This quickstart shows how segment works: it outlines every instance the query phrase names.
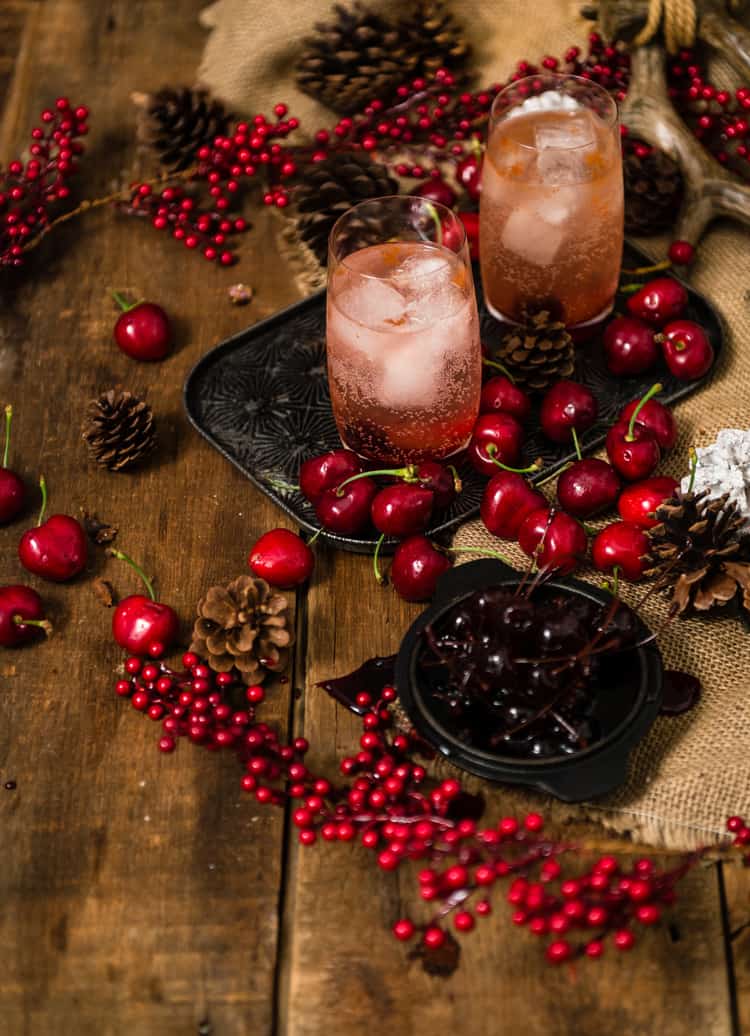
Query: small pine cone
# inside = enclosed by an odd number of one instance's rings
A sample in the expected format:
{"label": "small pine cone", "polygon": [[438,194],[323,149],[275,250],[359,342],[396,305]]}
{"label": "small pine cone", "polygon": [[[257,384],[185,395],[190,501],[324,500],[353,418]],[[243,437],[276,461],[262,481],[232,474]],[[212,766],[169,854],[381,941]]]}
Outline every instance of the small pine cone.
{"label": "small pine cone", "polygon": [[670,228],[674,223],[682,200],[683,182],[679,167],[670,157],[660,150],[653,150],[646,156],[640,157],[631,149],[627,149],[623,157],[623,165],[625,196],[625,228],[628,233],[643,234],[653,234]]}
{"label": "small pine cone", "polygon": [[357,0],[350,10],[339,4],[334,6],[335,19],[330,22],[315,24],[316,34],[303,41],[304,49],[297,68],[297,83],[300,89],[339,113],[352,113],[363,107],[374,97],[386,102],[393,97],[398,87],[410,79],[417,66],[417,57],[410,52],[396,27],[391,26]]}
{"label": "small pine cone", "polygon": [[540,311],[528,317],[527,325],[511,332],[505,336],[495,354],[496,359],[509,370],[518,385],[529,392],[544,392],[553,382],[573,375],[575,363],[575,349],[573,341],[562,322],[551,321],[548,311]]}
{"label": "small pine cone", "polygon": [[648,531],[651,544],[645,575],[656,579],[658,588],[670,591],[672,595],[672,609],[676,614],[714,611],[718,607],[723,609],[721,614],[731,614],[740,609],[750,616],[750,537],[745,520],[735,503],[729,503],[729,493],[710,499],[706,491],[699,493],[684,493],[679,489],[674,496],[659,507],[656,513],[659,524]]}
{"label": "small pine cone", "polygon": [[415,0],[406,7],[410,13],[396,23],[401,40],[418,60],[418,71],[424,75],[433,74],[442,67],[456,73],[466,65],[471,53],[471,49],[459,26],[443,0]]}
{"label": "small pine cone", "polygon": [[156,154],[161,164],[172,173],[189,168],[196,160],[196,153],[201,146],[211,144],[216,136],[225,134],[229,127],[231,117],[221,102],[211,97],[206,90],[198,89],[165,87],[155,93],[133,93],[131,97],[138,110],[136,128],[137,140]]}
{"label": "small pine cone", "polygon": [[205,658],[214,672],[226,672],[237,669],[245,683],[250,685],[262,682],[269,672],[280,672],[287,666],[293,633],[288,627],[288,602],[285,596],[272,589],[265,580],[242,575],[225,586],[219,585],[212,587],[198,605],[190,650]]}
{"label": "small pine cone", "polygon": [[87,416],[82,429],[82,435],[87,445],[91,456],[96,462],[112,471],[120,471],[133,467],[148,456],[155,449],[157,441],[155,425],[151,408],[129,392],[122,392],[112,389],[88,404]]}
{"label": "small pine cone", "polygon": [[[385,167],[361,152],[332,156],[305,169],[294,194],[297,216],[298,235],[312,250],[322,265],[327,265],[329,233],[337,219],[352,206],[363,200],[398,193],[398,184]],[[382,219],[363,217],[350,223],[347,231],[349,248],[353,249],[382,241],[387,236]]]}

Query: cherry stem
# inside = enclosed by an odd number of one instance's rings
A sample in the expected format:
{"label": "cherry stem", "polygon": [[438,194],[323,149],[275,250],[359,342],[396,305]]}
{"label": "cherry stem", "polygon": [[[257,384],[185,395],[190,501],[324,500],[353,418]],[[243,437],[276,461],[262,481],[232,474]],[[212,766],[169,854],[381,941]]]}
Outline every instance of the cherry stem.
{"label": "cherry stem", "polygon": [[377,541],[373,557],[373,568],[376,580],[379,585],[383,585],[385,581],[379,567],[379,557],[381,548],[385,538],[385,534],[383,532]]}
{"label": "cherry stem", "polygon": [[583,459],[578,435],[576,428],[572,425],[571,431],[573,442],[577,458],[579,461]]}
{"label": "cherry stem", "polygon": [[442,226],[438,212],[436,208],[432,202],[426,201],[425,200],[424,205],[427,210],[430,217],[434,223],[435,229],[436,242],[438,245],[442,244]]}
{"label": "cherry stem", "polygon": [[321,535],[323,531],[322,525],[313,535],[307,542],[308,546],[312,546],[318,539]]}
{"label": "cherry stem", "polygon": [[547,484],[560,476],[565,471],[572,467],[574,462],[569,461],[541,480],[533,483],[536,488],[539,488]]}
{"label": "cherry stem", "polygon": [[471,151],[475,159],[479,159],[483,156],[484,148],[482,142],[476,137],[472,137],[470,142],[471,146]]}
{"label": "cherry stem", "polygon": [[360,472],[349,477],[336,487],[336,496],[343,496],[343,489],[351,483],[366,477],[385,476],[392,476],[400,478],[409,483],[417,482],[416,471],[416,465],[410,465],[397,469],[381,469],[377,470]]}
{"label": "cherry stem", "polygon": [[689,473],[690,477],[687,489],[687,495],[693,492],[694,485],[697,471],[698,461],[698,456],[695,448],[691,446],[689,449],[689,456],[690,468]]}
{"label": "cherry stem", "polygon": [[53,629],[51,623],[46,620],[37,620],[25,618],[19,614],[13,614],[12,619],[13,623],[19,626],[32,626],[42,629],[48,637],[52,635]]}
{"label": "cherry stem", "polygon": [[543,465],[543,461],[539,458],[532,464],[524,468],[518,468],[509,466],[498,460],[496,456],[497,452],[497,446],[493,443],[486,445],[486,452],[489,459],[497,466],[503,470],[513,473],[526,474],[538,471]]}
{"label": "cherry stem", "polygon": [[602,588],[612,593],[616,598],[619,594],[619,580],[621,569],[619,565],[615,565],[612,572],[612,581],[606,580],[602,583]]}
{"label": "cherry stem", "polygon": [[511,559],[499,552],[488,550],[484,548],[460,547],[453,546],[449,548],[449,553],[462,554],[469,554],[495,558],[501,561],[513,569],[513,563]]}
{"label": "cherry stem", "polygon": [[620,285],[617,291],[621,294],[633,294],[641,289],[644,285],[637,283],[630,283],[632,284]]}
{"label": "cherry stem", "polygon": [[498,370],[507,377],[511,384],[515,384],[515,378],[505,366],[497,361],[488,359],[483,357],[482,360],[483,365],[494,368]]}
{"label": "cherry stem", "polygon": [[127,313],[141,304],[143,300],[141,299],[133,303],[128,303],[120,292],[113,291],[112,296],[123,313]]}
{"label": "cherry stem", "polygon": [[141,567],[129,556],[118,549],[110,548],[107,552],[109,555],[128,564],[139,576],[144,584],[152,601],[157,601],[152,582]]}
{"label": "cherry stem", "polygon": [[672,261],[668,258],[652,265],[634,268],[622,268],[621,274],[629,276],[642,276],[669,269],[672,265]]}
{"label": "cherry stem", "polygon": [[286,482],[284,480],[268,478],[266,480],[266,484],[277,490],[288,491],[293,491],[297,492],[300,491],[300,486]]}
{"label": "cherry stem", "polygon": [[451,473],[453,477],[453,482],[454,490],[457,494],[461,492],[463,488],[463,484],[459,474],[455,466],[453,465],[448,465],[448,469]]}
{"label": "cherry stem", "polygon": [[661,383],[656,383],[645,393],[634,410],[630,420],[627,433],[624,439],[628,442],[632,442],[635,438],[634,431],[637,418],[641,410],[648,401],[654,396],[662,391],[663,387]]}
{"label": "cherry stem", "polygon": [[2,465],[3,468],[7,468],[9,456],[10,441],[11,433],[11,425],[13,409],[11,405],[6,405],[5,410],[5,440]]}
{"label": "cherry stem", "polygon": [[39,482],[42,498],[41,507],[38,518],[38,526],[42,525],[47,506],[47,486],[45,477],[41,474]]}

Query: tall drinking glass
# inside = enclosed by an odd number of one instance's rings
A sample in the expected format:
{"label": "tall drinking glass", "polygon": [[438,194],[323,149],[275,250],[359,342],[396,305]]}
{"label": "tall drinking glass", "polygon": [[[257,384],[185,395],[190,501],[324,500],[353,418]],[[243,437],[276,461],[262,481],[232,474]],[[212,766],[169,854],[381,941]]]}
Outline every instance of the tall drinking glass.
{"label": "tall drinking glass", "polygon": [[616,104],[604,89],[580,77],[550,74],[529,77],[512,83],[497,95],[492,108],[488,144],[483,169],[480,211],[480,253],[482,278],[487,305],[497,318],[512,322],[522,322],[525,310],[547,308],[570,328],[595,322],[611,311],[618,281],[622,253],[624,217],[622,159]]}
{"label": "tall drinking glass", "polygon": [[343,444],[364,457],[389,464],[448,457],[465,447],[478,413],[481,384],[481,354],[477,308],[468,248],[462,223],[450,210],[417,197],[397,196],[364,201],[346,212],[332,228],[329,245],[327,306],[327,363],[333,413]]}

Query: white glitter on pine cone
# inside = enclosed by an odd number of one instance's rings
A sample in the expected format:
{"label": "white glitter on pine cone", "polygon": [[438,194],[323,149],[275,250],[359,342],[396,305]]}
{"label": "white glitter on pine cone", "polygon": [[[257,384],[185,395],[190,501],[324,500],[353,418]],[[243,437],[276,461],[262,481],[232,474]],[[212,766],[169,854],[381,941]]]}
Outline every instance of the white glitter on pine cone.
{"label": "white glitter on pine cone", "polygon": [[[750,430],[732,429],[723,429],[718,435],[716,442],[706,447],[700,447],[696,449],[698,459],[694,487],[695,492],[708,491],[710,498],[715,498],[729,492],[729,502],[736,503],[741,513],[746,519],[750,519]],[[681,488],[684,493],[688,490],[690,479],[687,475],[682,481]]]}

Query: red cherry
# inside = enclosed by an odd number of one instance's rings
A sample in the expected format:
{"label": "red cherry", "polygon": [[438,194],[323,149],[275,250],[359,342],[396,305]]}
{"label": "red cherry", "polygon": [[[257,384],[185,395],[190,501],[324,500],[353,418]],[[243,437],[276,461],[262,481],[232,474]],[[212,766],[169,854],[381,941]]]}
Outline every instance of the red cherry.
{"label": "red cherry", "polygon": [[42,493],[42,505],[37,526],[26,531],[21,538],[18,549],[20,563],[33,574],[52,581],[64,581],[72,578],[84,569],[87,560],[88,552],[86,536],[80,523],[69,515],[55,514],[43,522],[47,499],[46,480],[42,477],[39,482]]}
{"label": "red cherry", "polygon": [[481,414],[476,421],[467,451],[469,459],[475,469],[484,474],[493,475],[499,470],[495,461],[513,467],[519,460],[523,438],[523,428],[516,418],[509,414],[498,412],[490,414]]}
{"label": "red cherry", "polygon": [[597,458],[587,458],[576,461],[559,476],[557,487],[557,496],[562,508],[576,517],[586,519],[607,510],[615,504],[620,490],[621,482],[613,467],[605,461]]}
{"label": "red cherry", "polygon": [[248,562],[250,568],[255,575],[266,580],[275,587],[287,589],[301,585],[309,579],[314,567],[314,555],[308,544],[303,541],[300,536],[289,530],[282,528],[276,528],[265,533],[256,542],[249,553]]}
{"label": "red cherry", "polygon": [[683,240],[677,240],[672,242],[669,248],[668,255],[671,262],[675,265],[687,265],[691,264],[695,256],[695,249],[693,245],[687,241]]}
{"label": "red cherry", "polygon": [[619,422],[612,427],[606,436],[606,448],[610,461],[619,474],[628,481],[637,481],[647,478],[653,471],[659,462],[661,455],[661,450],[655,437],[645,426],[637,424],[640,411],[654,395],[661,391],[663,386],[657,383],[650,388],[633,409],[628,423]]}
{"label": "red cherry", "polygon": [[679,316],[687,305],[688,297],[685,288],[674,279],[667,277],[659,277],[647,283],[628,299],[627,306],[631,314],[653,325],[659,326]]}
{"label": "red cherry", "polygon": [[299,476],[300,491],[310,502],[315,503],[326,490],[334,489],[349,477],[362,471],[363,465],[359,457],[350,450],[338,449],[317,457],[311,458],[301,464]]}
{"label": "red cherry", "polygon": [[515,539],[524,520],[532,511],[546,507],[546,501],[543,495],[537,490],[519,473],[499,471],[489,481],[484,492],[480,509],[481,518],[489,532],[497,536],[509,539]]}
{"label": "red cherry", "polygon": [[165,311],[157,304],[145,302],[128,304],[118,293],[114,293],[114,298],[123,311],[115,324],[114,337],[117,344],[124,353],[134,359],[144,361],[156,361],[164,359],[171,351],[172,331],[169,319]]}
{"label": "red cherry", "polygon": [[667,476],[656,476],[633,484],[625,488],[621,494],[618,503],[618,510],[621,517],[624,521],[644,529],[651,528],[658,524],[658,520],[653,517],[658,507],[673,496],[679,486],[677,481]]}
{"label": "red cherry", "polygon": [[[656,399],[650,399],[640,409],[636,419],[636,425],[642,426],[650,432],[663,450],[672,449],[677,439],[677,426],[671,410]],[[633,400],[624,407],[619,416],[619,422],[629,423],[631,417],[639,405],[640,400]]]}
{"label": "red cherry", "polygon": [[640,374],[651,368],[658,360],[660,355],[653,328],[642,321],[632,317],[618,317],[610,322],[604,333],[604,344],[607,367],[614,376],[622,376]]}
{"label": "red cherry", "polygon": [[478,213],[467,211],[459,211],[457,214],[463,224],[469,246],[470,258],[476,261],[479,257],[479,220]]}
{"label": "red cherry", "polygon": [[649,537],[640,527],[628,522],[622,521],[611,524],[597,534],[592,545],[592,558],[594,566],[600,571],[610,572],[618,567],[629,581],[636,581],[642,577],[650,545]]}
{"label": "red cherry", "polygon": [[[562,575],[573,571],[585,554],[587,546],[587,535],[578,521],[563,512],[541,508],[530,513],[523,522],[518,532],[518,541],[522,550],[531,557],[535,557],[539,569],[554,569]],[[543,542],[541,550],[537,554],[537,548]]]}
{"label": "red cherry", "polygon": [[431,517],[434,497],[431,491],[422,487],[405,483],[399,483],[382,488],[372,499],[370,512],[372,521],[378,531],[387,536],[402,538],[414,535],[426,527]]}
{"label": "red cherry", "polygon": [[179,620],[173,609],[144,595],[139,594],[126,597],[118,605],[113,615],[112,626],[113,637],[119,646],[134,655],[148,655],[151,643],[158,641],[166,647],[176,639],[179,629]]}
{"label": "red cherry", "polygon": [[457,163],[455,173],[457,182],[462,185],[471,199],[475,202],[479,200],[481,189],[481,180],[483,160],[480,147],[477,151],[464,157],[461,161]]}
{"label": "red cherry", "polygon": [[527,394],[517,386],[505,375],[498,375],[489,379],[483,386],[480,399],[480,413],[492,413],[498,411],[512,415],[520,422],[526,421],[531,413],[531,402]]}
{"label": "red cherry", "polygon": [[346,536],[353,535],[362,530],[369,523],[371,503],[377,491],[377,486],[373,479],[367,477],[351,482],[343,488],[328,489],[314,502],[315,512],[322,525],[328,530],[337,534]]}
{"label": "red cherry", "polygon": [[671,373],[680,380],[693,380],[703,377],[713,364],[714,350],[704,330],[697,323],[687,320],[676,320],[663,328],[662,349],[666,363]]}
{"label": "red cherry", "polygon": [[[112,630],[115,641],[133,656],[151,655],[153,645],[158,645],[163,654],[176,638],[179,631],[179,618],[171,607],[156,601],[152,583],[140,566],[124,552],[111,548],[107,553],[129,565],[138,575],[146,587],[148,595],[136,594],[124,598],[113,613]],[[198,678],[204,676],[195,667],[193,675]],[[136,668],[128,671],[137,672]],[[189,657],[185,654],[183,661]]]}
{"label": "red cherry", "polygon": [[21,585],[7,585],[0,587],[0,646],[7,647],[17,646],[36,637],[43,631],[49,633],[51,628],[44,618],[44,606],[39,594],[31,588]]}
{"label": "red cherry", "polygon": [[446,467],[435,461],[426,460],[419,463],[416,467],[415,476],[419,485],[424,489],[430,490],[433,494],[435,508],[442,510],[448,507],[453,501],[462,488],[461,481],[455,468],[451,466]]}
{"label": "red cherry", "polygon": [[12,413],[12,407],[8,404],[5,408],[5,443],[0,474],[0,525],[11,521],[20,513],[25,501],[25,487],[21,477],[8,467]]}
{"label": "red cherry", "polygon": [[606,444],[607,453],[613,467],[627,481],[637,481],[647,478],[657,466],[661,457],[661,451],[655,438],[644,426],[634,425],[631,433],[629,424],[619,422],[607,433]]}
{"label": "red cherry", "polygon": [[435,202],[448,208],[452,208],[458,198],[455,192],[442,178],[432,178],[416,186],[410,193],[413,195],[421,197],[431,202]]}
{"label": "red cherry", "polygon": [[440,551],[424,536],[418,535],[404,540],[396,550],[393,556],[390,574],[391,581],[397,593],[406,600],[414,602],[427,600],[433,596],[437,582],[440,576],[451,567],[451,561],[444,553]]}
{"label": "red cherry", "polygon": [[554,442],[567,443],[571,441],[573,429],[577,433],[584,431],[594,423],[598,414],[598,403],[588,388],[574,381],[563,379],[552,386],[543,398],[540,414],[540,424],[545,435]]}

